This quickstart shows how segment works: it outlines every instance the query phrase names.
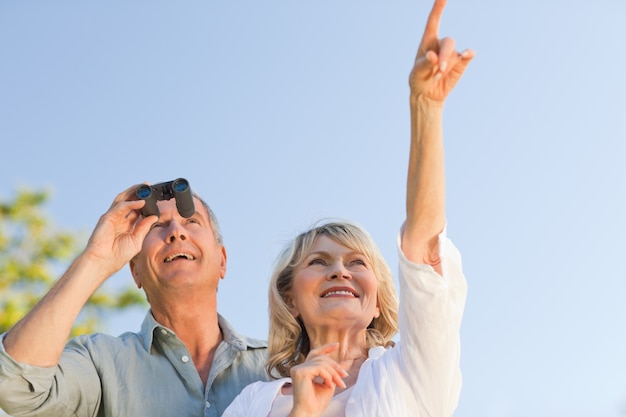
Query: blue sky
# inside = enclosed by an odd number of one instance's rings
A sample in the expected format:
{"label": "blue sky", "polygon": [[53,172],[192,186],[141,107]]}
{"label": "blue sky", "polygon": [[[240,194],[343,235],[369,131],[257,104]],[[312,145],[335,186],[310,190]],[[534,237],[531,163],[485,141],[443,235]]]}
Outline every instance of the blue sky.
{"label": "blue sky", "polygon": [[[118,192],[140,181],[160,182],[183,176],[214,208],[222,225],[229,256],[228,274],[219,291],[218,309],[244,333],[264,338],[267,332],[266,289],[272,262],[283,242],[322,216],[351,218],[370,230],[395,271],[396,267],[395,237],[404,215],[404,186],[409,136],[407,78],[431,3],[422,1],[212,2],[132,1],[86,2],[56,1],[5,1],[0,4],[0,138],[2,145],[0,197],[9,199],[18,187],[47,188],[53,193],[47,209],[57,226],[88,234]],[[472,47],[477,55],[446,105],[445,122],[448,232],[463,254],[469,292],[462,332],[463,391],[456,417],[617,417],[626,415],[626,190],[624,117],[626,112],[626,3],[622,0],[571,2],[553,0],[517,2],[449,0],[440,35],[454,37],[460,49]],[[110,333],[138,329],[143,312],[132,312],[109,320]],[[125,269],[106,284],[114,286],[132,282]]]}

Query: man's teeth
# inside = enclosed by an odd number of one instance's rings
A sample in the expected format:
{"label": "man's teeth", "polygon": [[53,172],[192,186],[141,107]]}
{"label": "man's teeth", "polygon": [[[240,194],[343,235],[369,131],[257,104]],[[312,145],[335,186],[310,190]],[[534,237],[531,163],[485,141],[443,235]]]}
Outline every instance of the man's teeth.
{"label": "man's teeth", "polygon": [[354,294],[352,292],[344,290],[340,291],[332,291],[325,294],[324,295],[323,297],[326,297],[334,295],[343,295],[354,296]]}
{"label": "man's teeth", "polygon": [[188,260],[192,260],[196,259],[191,255],[186,253],[177,253],[167,257],[165,260],[165,262],[170,262],[176,258],[182,257]]}

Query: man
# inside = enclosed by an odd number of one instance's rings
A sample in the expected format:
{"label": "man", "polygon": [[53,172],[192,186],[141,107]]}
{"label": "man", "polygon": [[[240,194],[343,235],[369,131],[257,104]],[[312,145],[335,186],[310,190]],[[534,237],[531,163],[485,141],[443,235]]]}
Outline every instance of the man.
{"label": "man", "polygon": [[[243,387],[254,381],[268,379],[264,367],[267,355],[265,342],[241,336],[218,314],[216,296],[219,280],[225,277],[227,256],[217,221],[207,204],[194,195],[195,214],[187,218],[179,215],[174,198],[157,202],[159,214],[142,218],[140,211],[146,201],[135,199],[135,185],[118,195],[109,209],[100,219],[85,248],[55,285],[29,313],[8,332],[0,336],[0,404],[7,413],[25,416],[123,416],[127,417],[158,416],[219,416]],[[117,337],[102,334],[84,335],[67,342],[73,323],[87,300],[107,278],[122,268],[128,262],[135,282],[146,294],[150,309],[138,333],[129,332]]]}

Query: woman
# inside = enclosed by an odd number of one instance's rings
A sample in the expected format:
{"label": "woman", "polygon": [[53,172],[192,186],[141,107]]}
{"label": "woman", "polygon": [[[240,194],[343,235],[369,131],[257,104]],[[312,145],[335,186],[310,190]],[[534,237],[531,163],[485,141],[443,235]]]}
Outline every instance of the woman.
{"label": "woman", "polygon": [[444,182],[442,115],[445,98],[460,78],[473,55],[472,51],[456,52],[451,38],[438,39],[438,28],[445,1],[436,0],[430,14],[410,78],[411,137],[406,204],[407,217],[398,237],[400,297],[399,322],[401,332],[397,345],[391,340],[398,328],[398,305],[390,270],[369,235],[358,226],[345,222],[322,224],[298,236],[279,257],[270,285],[269,369],[279,380],[251,384],[240,394],[226,411],[223,417],[244,416],[292,417],[301,416],[379,416],[383,417],[416,416],[450,416],[456,407],[461,388],[459,331],[466,295],[466,286],[459,253],[445,235]]}

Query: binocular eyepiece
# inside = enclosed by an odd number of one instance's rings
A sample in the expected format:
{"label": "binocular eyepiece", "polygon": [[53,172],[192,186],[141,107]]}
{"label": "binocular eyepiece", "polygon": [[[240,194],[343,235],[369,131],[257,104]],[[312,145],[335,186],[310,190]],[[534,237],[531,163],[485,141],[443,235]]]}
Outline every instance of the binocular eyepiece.
{"label": "binocular eyepiece", "polygon": [[183,178],[179,178],[173,181],[165,182],[150,186],[144,184],[139,186],[135,191],[136,197],[145,201],[145,205],[141,210],[142,215],[145,217],[152,215],[160,215],[156,201],[169,200],[175,197],[177,210],[182,217],[187,218],[191,217],[195,212],[195,208],[193,200],[193,196],[188,181]]}

